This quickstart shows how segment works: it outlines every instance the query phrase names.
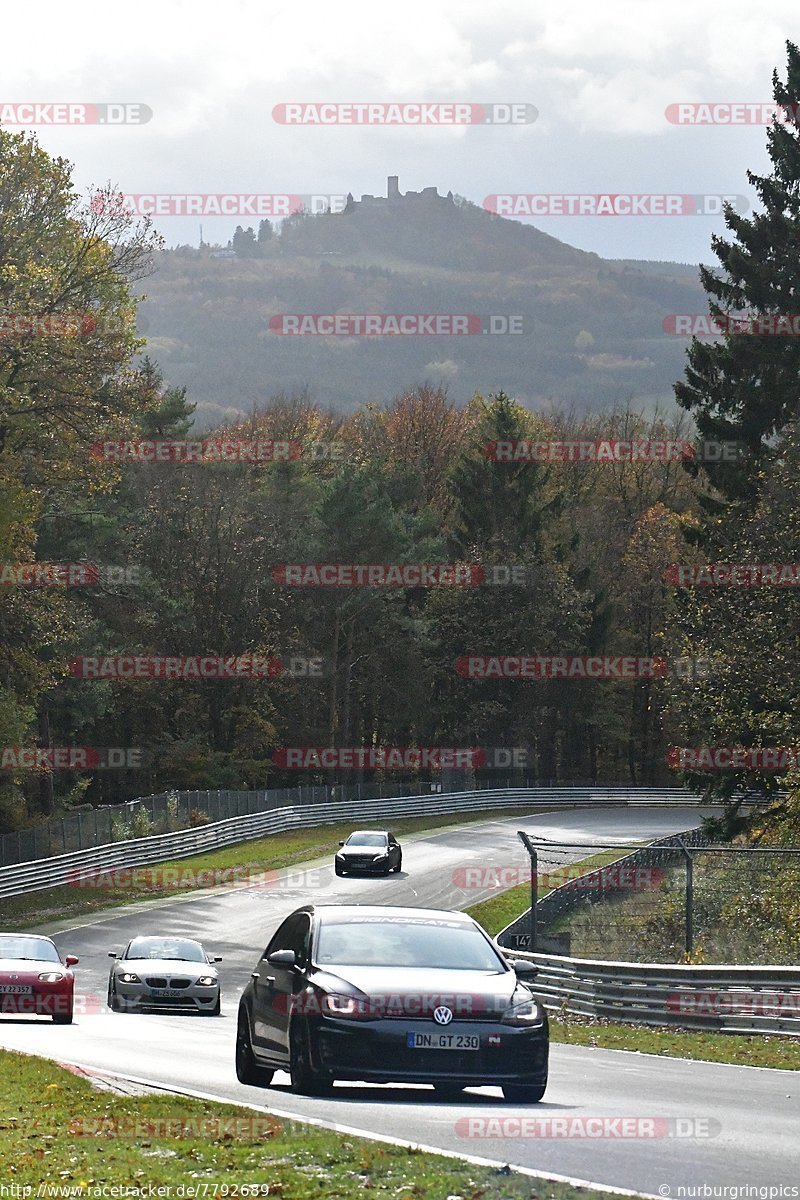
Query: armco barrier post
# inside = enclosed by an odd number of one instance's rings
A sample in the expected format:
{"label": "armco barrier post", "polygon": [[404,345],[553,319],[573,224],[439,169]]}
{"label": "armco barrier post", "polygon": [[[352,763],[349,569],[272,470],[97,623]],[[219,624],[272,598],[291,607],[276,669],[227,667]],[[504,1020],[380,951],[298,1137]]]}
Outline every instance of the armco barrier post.
{"label": "armco barrier post", "polygon": [[691,852],[686,846],[681,838],[676,838],[677,843],[684,855],[685,863],[685,948],[687,955],[692,954],[693,946],[693,857]]}
{"label": "armco barrier post", "polygon": [[531,877],[530,882],[530,891],[531,903],[529,920],[530,924],[530,932],[529,953],[535,953],[537,948],[537,917],[538,895],[538,853],[527,834],[523,831],[518,831],[518,836],[527,850],[530,860]]}

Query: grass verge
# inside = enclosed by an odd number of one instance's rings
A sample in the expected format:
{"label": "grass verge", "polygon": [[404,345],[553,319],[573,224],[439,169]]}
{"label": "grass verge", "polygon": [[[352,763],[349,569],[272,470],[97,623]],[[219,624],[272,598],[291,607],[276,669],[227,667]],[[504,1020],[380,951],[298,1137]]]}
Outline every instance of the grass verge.
{"label": "grass verge", "polygon": [[[340,1200],[368,1190],[370,1195],[440,1200],[455,1196],[477,1200],[526,1200],[546,1194],[549,1200],[612,1200],[609,1192],[579,1188],[507,1173],[507,1168],[480,1167],[431,1154],[374,1142],[232,1106],[173,1096],[121,1097],[94,1090],[87,1080],[48,1061],[16,1053],[0,1052],[4,1099],[0,1123],[3,1165],[9,1181],[21,1188],[50,1184],[55,1195],[100,1197],[103,1184],[142,1188],[183,1186],[186,1197],[279,1197],[283,1200]],[[464,1149],[481,1152],[475,1143]]]}
{"label": "grass verge", "polygon": [[[484,927],[493,937],[514,920],[530,908],[530,887],[527,883],[507,889],[496,896],[469,907],[466,911]],[[629,853],[628,850],[621,851],[612,849],[595,854],[567,867],[547,868],[542,873],[546,873],[551,881],[549,886],[544,889],[540,888],[540,897],[560,882],[566,882],[575,876],[574,866],[579,865],[579,873],[584,874],[593,869],[610,864]],[[554,880],[553,876],[563,877],[559,880]]]}
{"label": "grass verge", "polygon": [[667,1027],[652,1027],[609,1022],[599,1018],[586,1018],[569,1015],[565,1018],[551,1018],[550,1029],[552,1041],[608,1049],[614,1049],[722,1063],[793,1070],[800,1070],[800,1042],[792,1038],[775,1035],[743,1035],[700,1030],[684,1030]]}
{"label": "grass verge", "polygon": [[[203,882],[192,883],[190,876],[210,871],[219,872],[234,868],[241,873],[280,869],[329,855],[332,860],[339,841],[353,825],[353,821],[276,834],[188,858],[161,863],[152,869],[154,885],[160,872],[181,869],[181,881],[174,893],[182,895],[201,889]],[[156,886],[147,887],[147,868],[140,872],[139,886],[131,887],[64,886],[0,900],[0,924],[18,929],[32,928],[53,921],[91,914],[144,900],[163,899],[172,890]],[[399,836],[419,832],[433,831],[458,824],[486,822],[496,818],[551,811],[546,805],[522,810],[516,807],[488,810],[481,813],[434,815],[401,819],[391,823],[390,828]]]}

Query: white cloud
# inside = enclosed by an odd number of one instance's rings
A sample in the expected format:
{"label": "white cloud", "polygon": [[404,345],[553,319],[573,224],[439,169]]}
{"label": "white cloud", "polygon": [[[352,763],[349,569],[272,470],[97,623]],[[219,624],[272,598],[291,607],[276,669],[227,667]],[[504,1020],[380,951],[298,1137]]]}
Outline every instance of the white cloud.
{"label": "white cloud", "polygon": [[[145,102],[154,108],[153,122],[140,128],[39,129],[43,146],[74,161],[80,187],[110,179],[128,191],[383,191],[385,175],[399,172],[403,189],[434,183],[478,201],[494,190],[558,190],[569,179],[573,190],[597,191],[597,180],[650,179],[646,189],[743,191],[746,167],[763,168],[764,130],[675,129],[663,117],[667,104],[684,99],[769,99],[772,68],[784,69],[786,32],[781,20],[743,0],[728,0],[723,8],[682,0],[656,7],[637,0],[566,0],[556,5],[526,7],[512,0],[408,0],[402,5],[380,5],[364,0],[307,0],[300,6],[274,6],[259,0],[232,0],[224,8],[204,0],[140,0],[136,7],[90,3],[74,9],[53,0],[40,0],[32,17],[19,5],[4,11],[4,43],[16,51],[5,56],[1,100],[116,100]],[[406,99],[523,100],[537,105],[541,118],[532,126],[482,129],[286,128],[272,122],[272,106],[291,99],[332,100]],[[652,220],[604,229],[589,222],[558,230],[559,235],[603,254],[609,240],[632,256],[707,258],[709,223]],[[160,226],[169,242],[196,236],[196,228],[168,222]],[[219,236],[225,241],[232,231],[220,221]]]}

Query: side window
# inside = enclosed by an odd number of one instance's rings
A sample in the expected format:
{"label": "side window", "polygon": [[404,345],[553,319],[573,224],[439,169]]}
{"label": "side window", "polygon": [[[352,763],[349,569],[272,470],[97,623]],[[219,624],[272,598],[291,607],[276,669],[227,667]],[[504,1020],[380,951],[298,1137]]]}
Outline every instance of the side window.
{"label": "side window", "polygon": [[295,949],[295,937],[300,918],[293,915],[285,920],[279,927],[264,952],[264,959],[270,954],[279,950]]}
{"label": "side window", "polygon": [[304,966],[308,963],[309,952],[311,924],[309,916],[303,913],[298,919],[298,923],[293,935],[292,943],[288,948],[293,949],[296,955],[298,964]]}
{"label": "side window", "polygon": [[264,953],[265,958],[271,953],[280,950],[292,950],[296,953],[298,964],[305,965],[308,959],[310,935],[310,920],[307,914],[299,914],[288,917],[279,928],[268,945]]}

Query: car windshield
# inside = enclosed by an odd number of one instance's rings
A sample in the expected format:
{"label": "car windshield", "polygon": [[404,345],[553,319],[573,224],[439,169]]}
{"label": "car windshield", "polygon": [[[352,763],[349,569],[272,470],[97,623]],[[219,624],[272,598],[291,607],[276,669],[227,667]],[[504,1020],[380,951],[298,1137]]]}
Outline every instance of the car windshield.
{"label": "car windshield", "polygon": [[18,959],[39,960],[51,962],[61,962],[58,953],[53,943],[46,939],[31,937],[4,935],[0,935],[0,959]]}
{"label": "car windshield", "polygon": [[123,957],[129,959],[154,959],[175,960],[197,962],[205,962],[206,958],[200,943],[187,939],[161,938],[155,937],[140,937],[132,941]]}
{"label": "car windshield", "polygon": [[392,920],[356,920],[345,923],[323,922],[319,929],[315,960],[320,965],[403,967],[413,967],[500,972],[505,971],[505,965],[478,929],[469,926]]}
{"label": "car windshield", "polygon": [[380,847],[385,847],[387,843],[387,836],[381,833],[361,832],[354,832],[347,840],[346,845],[351,846]]}

